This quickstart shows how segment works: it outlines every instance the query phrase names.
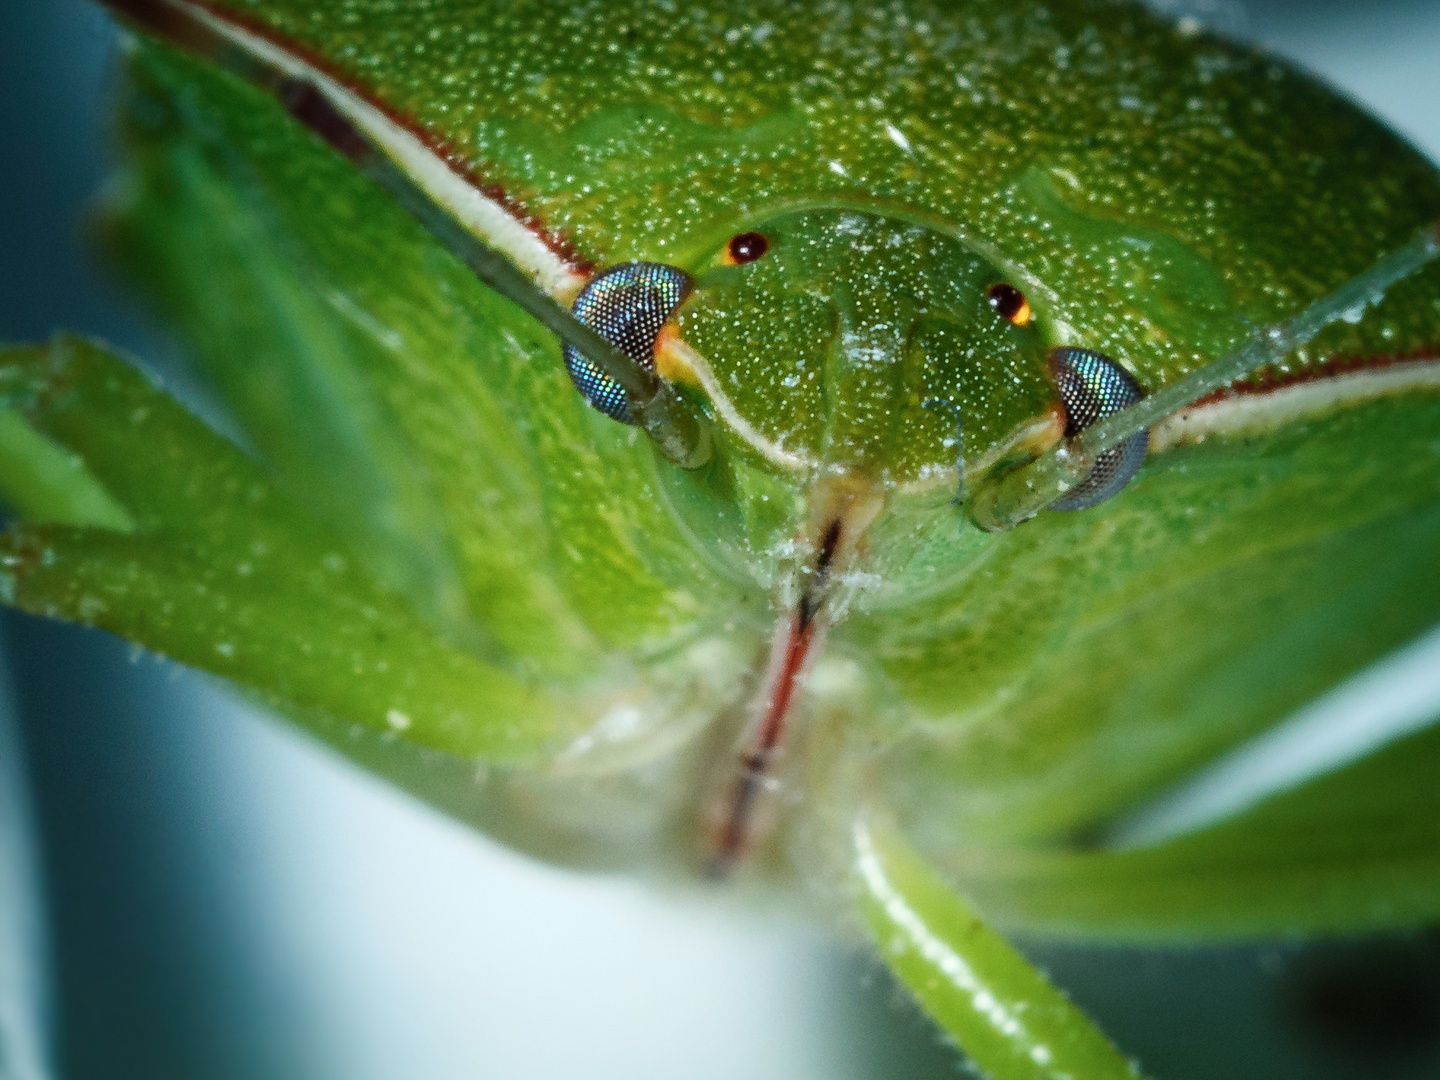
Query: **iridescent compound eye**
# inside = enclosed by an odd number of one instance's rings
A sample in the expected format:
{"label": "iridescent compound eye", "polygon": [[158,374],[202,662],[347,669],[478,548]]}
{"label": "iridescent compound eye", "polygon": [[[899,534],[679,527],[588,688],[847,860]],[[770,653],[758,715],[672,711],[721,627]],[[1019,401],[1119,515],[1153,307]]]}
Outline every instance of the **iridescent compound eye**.
{"label": "iridescent compound eye", "polygon": [[[659,332],[694,286],[686,272],[664,264],[633,262],[610,267],[590,282],[578,296],[572,308],[575,317],[641,366],[654,371],[654,349]],[[564,362],[573,382],[591,406],[612,419],[628,424],[634,424],[623,387],[578,350],[567,343],[563,350]]]}
{"label": "iridescent compound eye", "polygon": [[[1139,401],[1145,395],[1131,375],[1104,354],[1077,348],[1058,348],[1051,351],[1050,362],[1066,419],[1065,436],[1071,437]],[[1049,505],[1051,510],[1072,511],[1093,507],[1111,498],[1127,485],[1141,467],[1148,449],[1149,430],[1143,430],[1101,454],[1086,479]]]}

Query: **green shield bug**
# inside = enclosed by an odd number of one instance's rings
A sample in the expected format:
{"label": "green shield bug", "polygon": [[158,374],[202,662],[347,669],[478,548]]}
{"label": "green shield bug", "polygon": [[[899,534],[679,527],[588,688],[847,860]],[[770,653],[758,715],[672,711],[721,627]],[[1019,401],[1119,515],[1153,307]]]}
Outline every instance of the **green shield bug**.
{"label": "green shield bug", "polygon": [[[991,928],[1117,940],[1240,937],[1413,925],[1436,917],[1435,846],[1419,794],[1437,745],[1432,731],[1184,828],[1172,824],[1186,781],[1434,624],[1440,611],[1438,175],[1401,141],[1286,65],[1117,4],[594,6],[353,3],[332,16],[307,0],[115,0],[131,24],[127,179],[110,211],[109,243],[168,307],[251,443],[242,456],[95,348],[72,341],[7,357],[8,499],[22,520],[6,538],[6,597],[20,607],[102,626],[251,688],[365,762],[517,847],[569,864],[726,879],[736,888],[795,890],[866,926],[899,977],[991,1076],[1125,1076],[1130,1068]],[[1354,831],[1304,827],[1348,809],[1384,840],[1357,857]]]}

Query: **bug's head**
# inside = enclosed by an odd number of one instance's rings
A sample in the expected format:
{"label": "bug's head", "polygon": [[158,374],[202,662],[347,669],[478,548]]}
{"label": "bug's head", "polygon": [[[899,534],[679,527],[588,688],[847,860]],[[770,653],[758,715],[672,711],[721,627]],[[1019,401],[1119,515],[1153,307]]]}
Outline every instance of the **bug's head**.
{"label": "bug's head", "polygon": [[[792,476],[851,476],[885,489],[949,488],[958,477],[1017,457],[1026,458],[1136,399],[1140,390],[1112,360],[1081,349],[1055,347],[1052,329],[1012,272],[965,240],[920,223],[855,209],[814,208],[779,213],[726,234],[683,269],[647,262],[614,267],[591,283],[575,310],[616,344],[688,392],[714,419],[716,442],[760,470]],[[1129,456],[1108,462],[1103,476],[1055,505],[1057,509],[1082,509],[1118,491],[1138,466],[1144,447],[1131,447]],[[623,398],[572,352],[571,372],[592,405],[616,419],[627,420]]]}
{"label": "bug's head", "polygon": [[740,452],[781,465],[802,461],[810,467],[867,474],[890,484],[904,485],[952,476],[962,444],[966,457],[981,453],[1047,409],[1055,394],[1041,334],[1025,297],[997,265],[957,239],[909,221],[851,210],[811,209],[777,215],[729,238],[695,269],[696,290],[680,311],[670,358],[679,377],[700,384]]}

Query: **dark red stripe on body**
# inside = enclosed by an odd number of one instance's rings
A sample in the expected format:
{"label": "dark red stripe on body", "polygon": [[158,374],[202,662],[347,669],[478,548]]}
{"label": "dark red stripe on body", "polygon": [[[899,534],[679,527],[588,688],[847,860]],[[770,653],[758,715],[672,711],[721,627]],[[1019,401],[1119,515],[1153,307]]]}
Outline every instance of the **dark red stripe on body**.
{"label": "dark red stripe on body", "polygon": [[1263,395],[1292,387],[1346,375],[1379,371],[1413,364],[1440,361],[1440,345],[1407,353],[1370,356],[1339,356],[1292,371],[1264,370],[1196,400],[1185,408],[1191,408],[1217,403],[1232,397]]}
{"label": "dark red stripe on body", "polygon": [[[201,9],[220,21],[259,37],[355,94],[397,126],[411,134],[463,181],[497,204],[555,254],[582,274],[592,274],[596,263],[581,256],[567,236],[551,228],[499,182],[484,175],[477,164],[465,156],[461,150],[429,128],[374,96],[369,89],[341,72],[320,55],[276,32],[271,26],[208,2],[184,0],[183,4],[160,0],[101,0],[126,19],[172,43],[232,69],[238,67],[227,54],[234,53],[251,60],[249,67],[262,65],[186,11],[186,7]],[[262,83],[267,89],[278,90],[287,82],[305,85],[302,80],[255,79],[251,70],[239,70],[240,75]],[[329,137],[329,132],[315,127],[286,103],[291,112],[348,157],[349,153]]]}

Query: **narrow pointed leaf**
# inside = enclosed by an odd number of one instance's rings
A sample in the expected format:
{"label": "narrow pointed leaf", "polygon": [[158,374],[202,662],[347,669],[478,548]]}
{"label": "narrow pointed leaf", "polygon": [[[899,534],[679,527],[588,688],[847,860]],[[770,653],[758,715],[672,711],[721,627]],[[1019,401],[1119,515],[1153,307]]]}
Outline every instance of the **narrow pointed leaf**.
{"label": "narrow pointed leaf", "polygon": [[519,679],[446,644],[397,597],[373,584],[346,549],[271,485],[251,462],[126,366],[85,342],[64,338],[47,350],[12,350],[0,356],[0,372],[26,422],[76,456],[137,528],[127,533],[101,527],[19,524],[0,541],[0,584],[8,601],[25,611],[102,627],[187,663],[224,675],[285,709],[314,709],[456,755],[504,759],[534,751],[553,734],[555,704]]}

